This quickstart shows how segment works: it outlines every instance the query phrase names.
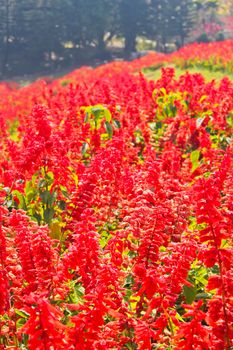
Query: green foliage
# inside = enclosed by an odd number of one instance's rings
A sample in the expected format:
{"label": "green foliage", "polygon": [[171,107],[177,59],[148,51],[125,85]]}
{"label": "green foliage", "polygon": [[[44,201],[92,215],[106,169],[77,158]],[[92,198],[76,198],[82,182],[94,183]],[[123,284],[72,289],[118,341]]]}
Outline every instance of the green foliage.
{"label": "green foliage", "polygon": [[[107,108],[100,104],[92,106],[84,107],[81,108],[86,112],[84,122],[90,124],[92,130],[98,130],[102,127],[104,126],[106,133],[102,133],[101,135],[104,140],[106,137],[110,140],[112,138],[114,130],[114,128],[119,129],[121,126],[120,122],[116,119],[112,119],[112,117],[111,113]],[[85,155],[88,149],[88,143],[84,141],[82,148],[81,153],[82,151],[82,155]]]}
{"label": "green foliage", "polygon": [[151,36],[156,39],[157,45],[156,49],[164,52],[168,51],[167,43],[174,41],[174,37],[178,47],[182,46],[189,35],[193,27],[196,15],[196,12],[193,0],[151,0],[150,4],[151,32]]}
{"label": "green foliage", "polygon": [[[186,73],[186,72],[188,68],[189,73],[193,74],[198,73],[202,74],[207,81],[216,80],[220,80],[226,77],[226,72],[218,70],[213,71],[213,65],[212,67],[202,66],[184,67],[184,68],[180,67],[178,61],[175,70],[175,77],[178,78]],[[143,70],[143,71],[145,75],[148,79],[156,80],[160,78],[161,78],[161,69],[152,67],[153,68],[147,68]],[[233,75],[228,73],[227,75],[232,79],[233,79]]]}
{"label": "green foliage", "polygon": [[202,43],[207,43],[211,41],[207,34],[206,33],[202,33],[197,39],[197,42]]}
{"label": "green foliage", "polygon": [[199,166],[200,150],[193,150],[195,151],[191,152],[190,157],[192,165],[192,171],[194,172]]}
{"label": "green foliage", "polygon": [[[193,28],[196,11],[193,0],[112,0],[54,0],[42,1],[24,0],[18,1],[0,0],[1,21],[0,26],[0,57],[6,70],[19,69],[22,61],[27,60],[27,65],[24,69],[32,70],[37,68],[54,67],[63,64],[78,63],[89,58],[107,58],[106,46],[113,38],[122,37],[125,42],[125,54],[129,56],[131,52],[136,51],[136,40],[138,36],[150,39],[157,44],[157,50],[167,51],[167,44],[176,42],[178,47],[183,45]],[[65,85],[69,82],[63,81],[61,85]]]}
{"label": "green foliage", "polygon": [[86,113],[85,120],[83,120],[87,123],[89,122],[92,128],[97,130],[101,127],[101,123],[103,119],[107,122],[109,123],[111,120],[112,119],[110,111],[105,107],[102,105],[97,105],[93,106],[83,107],[83,111],[84,109]]}
{"label": "green foliage", "polygon": [[185,108],[187,107],[186,103],[185,94],[178,92],[167,93],[165,88],[161,88],[158,92],[156,89],[153,93],[153,97],[157,104],[158,105],[156,113],[156,117],[157,121],[162,121],[167,118],[172,118],[176,116],[177,110],[175,103],[177,101],[179,101],[184,107]]}
{"label": "green foliage", "polygon": [[205,288],[207,286],[209,273],[210,273],[207,268],[201,265],[199,265],[198,261],[194,261],[191,267],[188,278],[188,283],[189,281],[190,285],[184,285],[183,288],[183,293],[187,304],[191,304],[194,302],[193,301],[201,299],[205,300],[211,298],[211,294],[210,293],[206,293]]}
{"label": "green foliage", "polygon": [[69,197],[65,187],[61,185],[58,187],[54,186],[54,174],[51,172],[46,170],[46,168],[42,168],[38,173],[34,174],[31,180],[26,182],[23,194],[17,190],[7,188],[3,188],[6,194],[4,204],[9,210],[16,209],[22,209],[36,222],[41,225],[48,224],[50,228],[51,234],[54,238],[60,239],[62,235],[61,231],[62,229],[62,220],[61,216],[62,212],[66,210],[66,204]]}

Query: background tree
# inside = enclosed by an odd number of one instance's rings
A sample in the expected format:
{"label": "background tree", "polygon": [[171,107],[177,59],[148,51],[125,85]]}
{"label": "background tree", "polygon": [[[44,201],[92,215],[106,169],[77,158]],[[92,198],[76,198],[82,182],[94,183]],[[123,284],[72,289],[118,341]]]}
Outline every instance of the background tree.
{"label": "background tree", "polygon": [[116,16],[117,9],[116,2],[112,0],[69,0],[67,3],[67,7],[65,11],[66,33],[66,40],[71,41],[75,47],[84,48],[94,46],[98,48],[98,53],[104,52],[106,47],[106,42],[115,34],[117,25]]}
{"label": "background tree", "polygon": [[150,21],[153,35],[157,43],[157,49],[160,51],[166,52],[167,50],[166,44],[172,41],[177,43],[179,47],[180,46],[184,45],[185,41],[188,37],[193,27],[194,20],[195,16],[195,8],[193,0],[151,0],[150,7]]}
{"label": "background tree", "polygon": [[136,39],[138,35],[142,35],[146,33],[149,6],[147,1],[143,0],[133,0],[135,1],[127,0],[121,0],[119,4],[120,32],[123,36],[125,40],[125,54],[128,55],[132,52],[136,51]]}
{"label": "background tree", "polygon": [[[137,38],[141,36],[152,40],[157,43],[157,49],[165,52],[171,48],[170,44],[181,46],[191,40],[196,40],[198,34],[195,28],[199,28],[199,35],[205,32],[207,23],[221,25],[223,13],[231,15],[232,1],[212,0],[70,0],[0,0],[0,69],[2,75],[13,74],[31,73],[38,70],[53,69],[72,64],[87,64],[92,62],[95,58],[102,59],[110,58],[113,51],[108,49],[108,44],[113,37],[125,42],[124,56],[129,57],[131,53],[136,51]],[[213,40],[217,37],[213,36],[209,39]]]}
{"label": "background tree", "polygon": [[0,27],[0,46],[2,54],[1,57],[2,58],[1,63],[1,75],[5,75],[4,74],[7,69],[9,59],[10,49],[10,42],[12,39],[12,27],[14,19],[14,14],[13,16],[14,8],[14,1],[12,0],[1,0],[0,3],[0,9],[1,13],[0,18],[1,22]]}
{"label": "background tree", "polygon": [[173,35],[177,35],[178,45],[183,46],[190,35],[193,29],[197,17],[197,13],[196,9],[195,4],[192,0],[174,0],[176,1],[171,1],[171,5],[173,5],[174,11],[173,18],[174,16],[174,25],[173,30],[174,28]]}

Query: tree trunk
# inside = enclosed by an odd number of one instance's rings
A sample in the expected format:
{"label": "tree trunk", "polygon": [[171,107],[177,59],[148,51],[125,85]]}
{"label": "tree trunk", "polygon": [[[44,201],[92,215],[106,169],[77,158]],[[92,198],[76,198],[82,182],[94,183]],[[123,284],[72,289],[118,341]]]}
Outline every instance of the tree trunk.
{"label": "tree trunk", "polygon": [[135,31],[132,30],[127,33],[125,33],[125,49],[124,49],[126,57],[130,56],[130,52],[131,53],[136,51],[136,36]]}
{"label": "tree trunk", "polygon": [[100,58],[104,58],[106,51],[105,43],[104,39],[104,35],[103,33],[99,33],[98,38],[98,47],[97,45],[98,53],[98,57]]}

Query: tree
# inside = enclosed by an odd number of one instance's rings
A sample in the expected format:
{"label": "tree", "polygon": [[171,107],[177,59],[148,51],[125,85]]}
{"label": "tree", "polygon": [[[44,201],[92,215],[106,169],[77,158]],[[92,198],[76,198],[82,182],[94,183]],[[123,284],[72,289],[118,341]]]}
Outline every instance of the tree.
{"label": "tree", "polygon": [[65,11],[66,35],[66,40],[72,42],[75,47],[84,48],[92,46],[97,47],[99,55],[105,51],[106,42],[116,31],[116,20],[117,6],[115,1],[107,0],[69,0],[67,3],[67,7]]}
{"label": "tree", "polygon": [[193,27],[194,17],[195,17],[194,10],[194,4],[192,0],[151,0],[150,9],[150,21],[152,24],[152,32],[157,42],[157,46],[158,50],[166,52],[166,44],[172,40],[180,43],[178,45],[183,45],[185,41]]}
{"label": "tree", "polygon": [[46,53],[49,58],[51,58],[51,53],[59,48],[61,42],[61,38],[59,34],[59,17],[61,1],[57,0],[54,1],[50,0],[37,1],[31,0],[22,0],[17,3],[15,13],[16,20],[15,23],[14,39],[15,49],[20,51],[23,50],[25,58],[37,62],[43,62]]}
{"label": "tree", "polygon": [[145,34],[146,30],[148,26],[147,19],[148,21],[148,12],[149,6],[147,1],[143,0],[121,0],[119,4],[120,30],[125,40],[125,54],[128,55],[132,52],[136,50],[136,37],[141,34]]}
{"label": "tree", "polygon": [[4,76],[5,73],[7,69],[9,57],[10,39],[12,32],[13,17],[14,1],[12,0],[1,0],[0,2],[1,18],[1,27],[0,31],[1,43],[0,45],[2,53],[1,75]]}
{"label": "tree", "polygon": [[193,30],[196,19],[197,14],[195,5],[193,1],[194,0],[176,0],[174,3],[174,21],[173,32],[179,39],[181,47],[185,44],[185,41]]}

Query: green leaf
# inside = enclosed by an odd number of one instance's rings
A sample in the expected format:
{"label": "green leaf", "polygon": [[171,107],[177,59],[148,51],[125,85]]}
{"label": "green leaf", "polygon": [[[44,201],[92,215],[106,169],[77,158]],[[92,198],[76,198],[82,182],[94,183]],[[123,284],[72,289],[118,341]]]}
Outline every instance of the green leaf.
{"label": "green leaf", "polygon": [[38,213],[34,213],[32,217],[32,219],[36,219],[34,220],[36,221],[40,224],[42,219],[41,215]]}
{"label": "green leaf", "polygon": [[83,297],[85,293],[85,290],[82,285],[81,285],[76,281],[72,281],[69,285],[71,292],[69,295],[69,299],[70,299],[72,303],[77,304],[82,304],[83,302]]}
{"label": "green leaf", "polygon": [[49,206],[50,205],[53,205],[55,202],[57,198],[57,192],[55,191],[53,192],[52,193],[48,201]]}
{"label": "green leaf", "polygon": [[202,292],[204,293],[199,293],[196,295],[196,299],[198,300],[203,299],[209,299],[213,296],[209,293],[206,293]]}
{"label": "green leaf", "polygon": [[13,195],[17,197],[19,201],[19,205],[21,209],[26,210],[27,210],[27,207],[26,202],[24,197],[18,190],[14,190],[12,193]]}
{"label": "green leaf", "polygon": [[113,120],[113,124],[116,128],[120,129],[121,128],[121,124],[120,121],[119,121],[116,119]]}
{"label": "green leaf", "polygon": [[103,111],[103,107],[101,106],[97,106],[99,105],[91,107],[91,112],[94,116],[95,118],[99,118],[101,114]]}
{"label": "green leaf", "polygon": [[197,290],[195,286],[189,287],[185,285],[183,287],[183,291],[186,299],[186,303],[188,304],[192,304],[192,303],[195,299],[197,294]]}
{"label": "green leaf", "polygon": [[177,320],[179,320],[181,322],[185,322],[185,321],[179,313],[177,312],[175,316]]}
{"label": "green leaf", "polygon": [[167,106],[167,112],[169,117],[172,116],[170,117],[175,117],[175,116],[177,112],[177,107],[171,103]]}
{"label": "green leaf", "polygon": [[15,313],[19,316],[26,319],[29,317],[29,314],[28,314],[24,311],[16,309],[15,308]]}
{"label": "green leaf", "polygon": [[91,108],[91,112],[95,117],[95,118],[99,119],[101,116],[106,118],[104,119],[109,122],[111,121],[111,114],[109,110],[105,107],[101,105],[97,105]]}
{"label": "green leaf", "polygon": [[200,283],[204,286],[206,286],[208,282],[208,274],[207,269],[203,266],[201,267],[200,267],[196,269],[196,273],[195,280]]}
{"label": "green leaf", "polygon": [[107,244],[109,240],[112,236],[108,231],[102,231],[101,233],[100,244],[101,248],[105,248],[105,247]]}
{"label": "green leaf", "polygon": [[197,276],[195,277],[196,281],[197,281],[203,285],[204,286],[206,286],[208,282],[208,280],[203,276]]}
{"label": "green leaf", "polygon": [[112,118],[110,111],[106,108],[104,108],[104,113],[103,113],[105,118],[107,122],[110,122]]}
{"label": "green leaf", "polygon": [[44,212],[44,220],[46,223],[50,223],[53,218],[54,214],[54,209],[52,208],[46,208]]}
{"label": "green leaf", "polygon": [[[16,328],[18,329],[22,328],[27,321],[25,318],[21,318],[17,320],[16,323]],[[25,348],[20,348],[23,349]]]}
{"label": "green leaf", "polygon": [[112,138],[113,134],[113,129],[111,124],[107,121],[105,123],[105,128],[110,139]]}
{"label": "green leaf", "polygon": [[86,142],[84,142],[81,148],[81,153],[83,157],[86,153],[89,147],[88,143]]}
{"label": "green leaf", "polygon": [[74,287],[76,294],[79,298],[82,298],[84,296],[85,292],[85,291],[84,287],[80,284],[76,284]]}
{"label": "green leaf", "polygon": [[233,116],[231,115],[230,115],[226,118],[227,124],[231,127],[233,127]]}
{"label": "green leaf", "polygon": [[156,122],[156,130],[161,129],[163,125],[162,122],[158,121],[160,122]]}
{"label": "green leaf", "polygon": [[163,86],[160,90],[160,93],[161,91],[163,95],[166,96],[167,94],[166,90]]}
{"label": "green leaf", "polygon": [[30,203],[32,200],[33,199],[36,197],[37,193],[37,192],[32,189],[31,190],[26,192],[26,199],[27,203]]}
{"label": "green leaf", "polygon": [[85,113],[84,123],[87,123],[89,120],[89,113],[87,113],[89,112]]}
{"label": "green leaf", "polygon": [[51,199],[51,195],[49,191],[45,190],[47,191],[44,191],[40,193],[40,197],[42,201],[44,204],[48,204]]}
{"label": "green leaf", "polygon": [[198,168],[199,164],[200,150],[193,150],[195,151],[191,152],[190,157],[192,164],[192,171],[194,171]]}
{"label": "green leaf", "polygon": [[69,195],[67,191],[68,190],[63,190],[61,191],[65,198],[66,197],[68,199],[69,199]]}
{"label": "green leaf", "polygon": [[132,274],[131,274],[127,275],[127,276],[125,280],[124,288],[131,288],[131,286],[132,286],[134,282],[134,278]]}
{"label": "green leaf", "polygon": [[65,210],[66,208],[66,202],[64,200],[60,200],[59,202],[58,200],[58,205],[61,210]]}
{"label": "green leaf", "polygon": [[207,97],[207,95],[204,95],[200,98],[199,103],[200,103],[204,101]]}
{"label": "green leaf", "polygon": [[[82,108],[86,111],[86,115],[84,121],[84,122],[88,122],[90,118],[90,123],[95,129],[99,129],[101,126],[101,120],[104,118],[106,122],[110,122],[112,118],[111,113],[106,107],[100,104],[101,105],[99,105],[84,107]],[[93,118],[90,117],[93,116],[94,118],[94,126],[93,123]]]}
{"label": "green leaf", "polygon": [[49,171],[48,173],[47,171],[45,178],[46,176],[46,179],[50,180],[54,180],[54,176],[53,172]]}

